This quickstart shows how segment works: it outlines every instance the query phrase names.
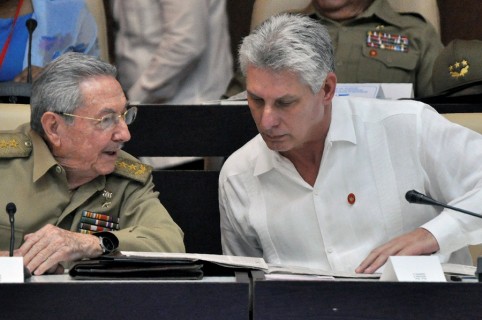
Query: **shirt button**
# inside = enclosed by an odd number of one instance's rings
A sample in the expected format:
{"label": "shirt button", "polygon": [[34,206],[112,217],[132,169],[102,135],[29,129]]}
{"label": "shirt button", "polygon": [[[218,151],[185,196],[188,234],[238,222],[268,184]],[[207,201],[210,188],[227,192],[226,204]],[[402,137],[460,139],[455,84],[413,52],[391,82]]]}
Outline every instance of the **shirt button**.
{"label": "shirt button", "polygon": [[57,165],[55,171],[56,169],[56,172],[60,174],[61,172],[62,174],[62,170],[61,166]]}
{"label": "shirt button", "polygon": [[329,254],[333,253],[333,249],[329,248],[328,250],[327,248],[327,251]]}

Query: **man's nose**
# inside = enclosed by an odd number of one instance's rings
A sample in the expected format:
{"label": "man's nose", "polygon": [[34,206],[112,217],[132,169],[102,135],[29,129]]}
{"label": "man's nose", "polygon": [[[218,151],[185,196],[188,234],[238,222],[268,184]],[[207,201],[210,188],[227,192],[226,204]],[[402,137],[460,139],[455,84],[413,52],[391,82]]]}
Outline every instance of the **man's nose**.
{"label": "man's nose", "polygon": [[116,126],[113,138],[114,141],[125,142],[129,141],[131,138],[130,132],[129,131],[128,126],[124,120],[120,119],[119,123]]}
{"label": "man's nose", "polygon": [[264,108],[261,115],[260,124],[263,129],[268,130],[274,127],[276,127],[279,123],[279,117],[275,109],[271,106],[268,105],[264,107]]}

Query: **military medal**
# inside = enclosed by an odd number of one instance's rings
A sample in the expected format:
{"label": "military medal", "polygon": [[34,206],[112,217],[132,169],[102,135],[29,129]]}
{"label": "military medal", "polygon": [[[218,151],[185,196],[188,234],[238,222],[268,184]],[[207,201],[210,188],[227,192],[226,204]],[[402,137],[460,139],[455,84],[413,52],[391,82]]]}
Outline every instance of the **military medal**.
{"label": "military medal", "polygon": [[111,201],[110,201],[112,198],[112,192],[110,192],[104,189],[103,194],[102,192],[102,197],[106,198],[105,199],[105,202],[102,204],[102,208],[107,208],[111,205]]}

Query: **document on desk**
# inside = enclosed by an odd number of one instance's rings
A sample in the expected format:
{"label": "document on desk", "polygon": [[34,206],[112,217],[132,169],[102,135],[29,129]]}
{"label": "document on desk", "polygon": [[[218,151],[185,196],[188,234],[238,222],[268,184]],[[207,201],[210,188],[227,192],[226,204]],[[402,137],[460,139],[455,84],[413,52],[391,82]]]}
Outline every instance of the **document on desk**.
{"label": "document on desk", "polygon": [[[99,277],[106,275],[123,277],[136,276],[140,278],[147,275],[152,276],[152,272],[159,277],[163,276],[162,272],[172,270],[172,274],[168,272],[163,275],[169,277],[179,277],[184,276],[187,278],[198,279],[202,278],[202,272],[209,264],[219,266],[226,269],[242,269],[259,270],[267,274],[276,275],[272,278],[281,277],[286,277],[299,275],[331,278],[376,279],[380,278],[381,273],[369,274],[358,274],[354,272],[331,271],[293,266],[267,264],[263,258],[236,256],[190,253],[134,252],[136,251],[123,251],[115,257],[105,257],[98,259],[83,261],[73,267],[70,273],[76,275],[79,279],[79,271],[81,271],[80,276],[85,275],[89,276],[88,272],[96,273]],[[447,264],[441,264],[445,273],[464,275],[473,275],[476,267]],[[110,259],[119,264],[126,263],[128,267],[127,272],[115,269],[111,270],[120,274],[113,274],[103,269],[108,269],[113,265],[106,262]],[[136,271],[135,268],[139,266],[135,263],[140,263],[142,268]],[[146,274],[141,272],[146,270]],[[180,272],[176,274],[176,270]],[[94,268],[91,268],[93,263]]]}
{"label": "document on desk", "polygon": [[349,272],[331,271],[317,269],[313,269],[295,266],[291,266],[267,264],[263,258],[236,256],[207,254],[185,253],[168,253],[146,252],[132,252],[122,251],[122,254],[126,256],[135,257],[142,256],[142,257],[187,259],[189,260],[202,262],[204,261],[213,263],[230,268],[243,268],[247,269],[260,270],[267,274],[305,275],[314,276],[324,276],[338,278],[363,278],[376,279],[380,277],[380,274],[359,274]]}
{"label": "document on desk", "polygon": [[322,276],[326,276],[336,278],[347,278],[374,279],[378,279],[381,275],[377,273],[373,274],[358,274],[354,272],[338,271],[330,271],[318,269],[304,268],[305,267],[279,265],[269,264],[267,272],[269,274],[282,274],[303,275]]}
{"label": "document on desk", "polygon": [[205,261],[215,263],[222,266],[237,268],[246,268],[266,271],[268,267],[263,258],[222,255],[207,254],[191,253],[175,253],[153,252],[122,251],[121,254],[127,257],[143,257],[147,258],[170,259],[175,259],[193,261]]}

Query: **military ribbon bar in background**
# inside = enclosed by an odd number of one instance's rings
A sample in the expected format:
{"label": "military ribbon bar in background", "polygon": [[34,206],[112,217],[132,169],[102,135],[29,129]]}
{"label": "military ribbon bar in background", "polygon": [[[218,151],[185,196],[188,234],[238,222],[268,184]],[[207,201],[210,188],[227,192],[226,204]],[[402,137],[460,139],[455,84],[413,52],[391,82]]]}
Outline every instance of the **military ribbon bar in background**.
{"label": "military ribbon bar in background", "polygon": [[409,46],[409,41],[407,36],[396,34],[385,33],[377,31],[367,31],[367,46],[369,47],[387,50],[402,52],[408,52]]}

